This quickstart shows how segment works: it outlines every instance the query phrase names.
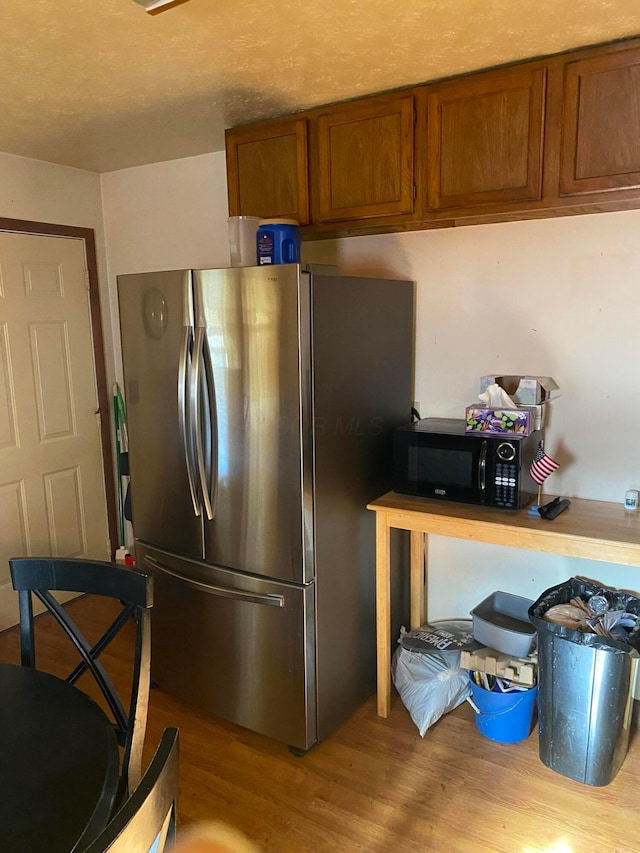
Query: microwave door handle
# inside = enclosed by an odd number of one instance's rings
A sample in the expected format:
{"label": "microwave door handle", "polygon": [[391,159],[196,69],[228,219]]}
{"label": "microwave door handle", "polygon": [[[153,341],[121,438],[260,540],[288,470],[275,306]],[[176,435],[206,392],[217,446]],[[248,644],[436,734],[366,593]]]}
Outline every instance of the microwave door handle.
{"label": "microwave door handle", "polygon": [[197,325],[196,330],[194,349],[194,363],[191,386],[192,396],[192,426],[194,431],[197,468],[205,512],[207,520],[213,520],[214,513],[209,490],[201,416],[201,398],[202,374],[205,370],[203,354],[206,331],[204,327]]}
{"label": "microwave door handle", "polygon": [[486,471],[487,449],[487,441],[483,440],[480,452],[478,471],[478,484],[481,495],[483,498],[485,496],[486,488]]}
{"label": "microwave door handle", "polygon": [[193,331],[192,327],[187,325],[184,329],[184,335],[179,355],[178,372],[178,408],[179,430],[184,454],[189,490],[195,516],[200,516],[201,510],[197,496],[195,477],[193,468],[192,447],[189,438],[190,433],[188,422],[188,395],[187,390],[190,379],[189,375],[191,370],[190,347],[192,340]]}

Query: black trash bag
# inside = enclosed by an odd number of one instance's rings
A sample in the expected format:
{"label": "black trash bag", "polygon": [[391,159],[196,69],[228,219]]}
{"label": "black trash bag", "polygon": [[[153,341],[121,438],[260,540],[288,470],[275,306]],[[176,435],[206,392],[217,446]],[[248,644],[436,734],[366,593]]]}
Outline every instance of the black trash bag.
{"label": "black trash bag", "polygon": [[457,619],[455,620],[440,620],[424,624],[419,627],[408,632],[402,629],[398,643],[406,650],[425,654],[442,652],[471,651],[485,647],[474,638],[472,620]]}
{"label": "black trash bag", "polygon": [[[640,651],[640,599],[633,594],[598,585],[583,579],[573,577],[567,581],[546,590],[528,610],[529,619],[539,632],[550,632],[574,643],[599,649],[616,649],[622,652],[628,652],[632,650]],[[581,597],[586,603],[593,596],[601,596],[606,598],[610,610],[619,610],[636,616],[638,620],[635,628],[629,632],[625,641],[609,637],[603,637],[598,634],[577,630],[545,620],[544,615],[551,607],[561,604],[569,604],[574,597]]]}

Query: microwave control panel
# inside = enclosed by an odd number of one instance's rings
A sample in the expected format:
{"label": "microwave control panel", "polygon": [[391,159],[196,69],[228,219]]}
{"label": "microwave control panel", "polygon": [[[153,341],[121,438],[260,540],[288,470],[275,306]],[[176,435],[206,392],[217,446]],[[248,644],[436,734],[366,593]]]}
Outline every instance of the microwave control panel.
{"label": "microwave control panel", "polygon": [[509,508],[515,508],[518,502],[517,475],[517,449],[511,441],[504,441],[497,446],[495,452],[495,474],[494,478],[495,490],[495,506]]}
{"label": "microwave control panel", "polygon": [[497,460],[495,470],[495,505],[499,507],[510,508],[515,508],[518,502],[517,479],[517,465],[498,461]]}

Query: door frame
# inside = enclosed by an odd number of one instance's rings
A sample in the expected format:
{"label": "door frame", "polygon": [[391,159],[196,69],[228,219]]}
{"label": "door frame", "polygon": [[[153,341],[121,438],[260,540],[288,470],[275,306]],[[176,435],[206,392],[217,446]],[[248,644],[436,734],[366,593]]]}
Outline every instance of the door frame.
{"label": "door frame", "polygon": [[98,279],[98,272],[94,229],[21,220],[0,217],[0,231],[57,237],[76,238],[84,241],[88,278],[89,299],[94,359],[94,372],[96,381],[98,400],[98,409],[101,425],[100,431],[108,529],[112,560],[118,545],[118,524],[116,506],[113,451],[111,437],[111,420],[107,380]]}

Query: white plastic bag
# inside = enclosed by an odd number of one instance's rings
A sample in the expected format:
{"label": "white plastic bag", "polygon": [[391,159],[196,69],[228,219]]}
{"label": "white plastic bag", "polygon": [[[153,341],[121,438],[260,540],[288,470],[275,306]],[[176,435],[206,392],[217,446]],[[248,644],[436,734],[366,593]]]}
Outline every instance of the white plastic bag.
{"label": "white plastic bag", "polygon": [[423,738],[428,728],[438,721],[442,715],[449,712],[466,700],[471,694],[469,671],[460,669],[461,652],[453,652],[424,654],[399,647],[394,654],[392,661],[392,678],[403,702]]}

